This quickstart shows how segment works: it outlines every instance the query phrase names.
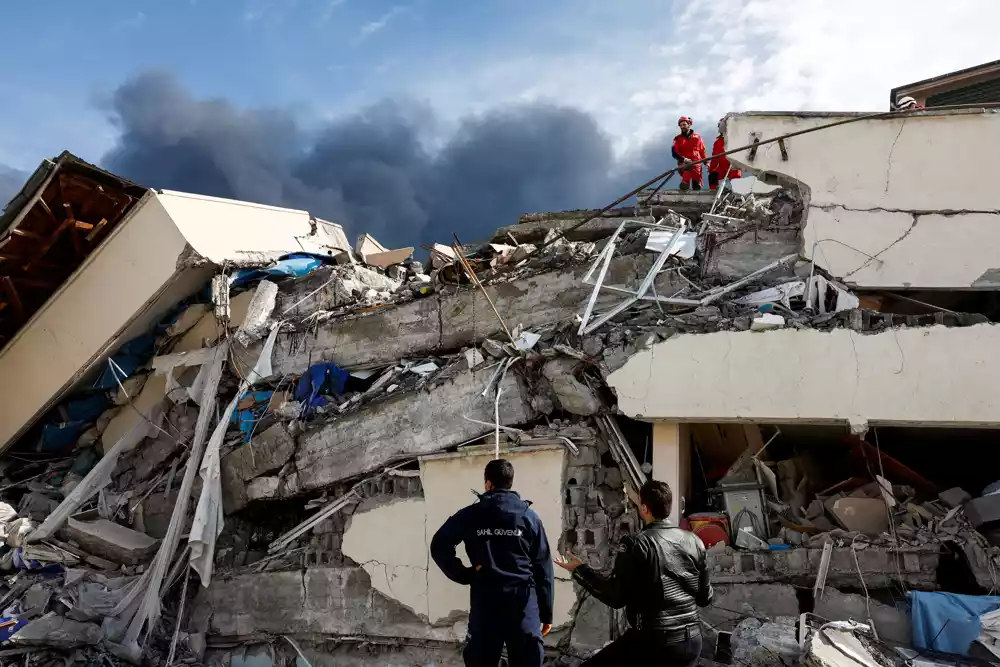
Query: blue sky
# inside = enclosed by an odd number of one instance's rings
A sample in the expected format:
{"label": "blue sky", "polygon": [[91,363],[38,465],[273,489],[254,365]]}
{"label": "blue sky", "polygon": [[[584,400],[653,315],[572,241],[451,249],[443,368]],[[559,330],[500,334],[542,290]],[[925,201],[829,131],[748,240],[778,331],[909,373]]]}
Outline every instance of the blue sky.
{"label": "blue sky", "polygon": [[0,189],[8,194],[39,161],[66,149],[150,186],[199,189],[211,193],[308,208],[394,233],[457,220],[471,203],[488,198],[498,220],[535,207],[595,205],[584,196],[602,197],[670,165],[664,143],[676,132],[676,117],[690,114],[710,141],[716,119],[728,112],[754,110],[882,110],[893,86],[998,58],[993,32],[1000,19],[1000,4],[984,0],[950,0],[946,7],[931,0],[717,0],[710,2],[639,0],[53,0],[43,3],[7,1],[0,6]]}
{"label": "blue sky", "polygon": [[[494,106],[538,99],[561,102],[591,112],[624,151],[666,126],[671,128],[677,111],[715,115],[745,108],[881,108],[891,85],[997,57],[985,32],[998,10],[986,0],[953,0],[944,12],[938,2],[822,2],[818,0],[721,0],[712,3],[672,2],[668,0],[231,0],[51,0],[47,2],[5,2],[0,12],[0,83],[5,96],[0,116],[0,164],[25,169],[66,146],[94,160],[115,142],[116,131],[101,103],[128,77],[153,68],[174,73],[195,98],[224,98],[241,107],[280,107],[306,118],[332,118],[388,96],[428,103],[445,121]],[[939,37],[934,40],[916,39],[930,29]]]}

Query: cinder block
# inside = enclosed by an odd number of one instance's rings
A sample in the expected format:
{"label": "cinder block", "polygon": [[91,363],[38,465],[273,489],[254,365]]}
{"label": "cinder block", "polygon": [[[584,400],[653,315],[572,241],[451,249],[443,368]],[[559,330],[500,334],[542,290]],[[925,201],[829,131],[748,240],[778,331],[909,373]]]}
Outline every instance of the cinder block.
{"label": "cinder block", "polygon": [[144,562],[150,558],[155,551],[158,541],[145,534],[125,527],[105,519],[87,521],[70,518],[65,532],[68,539],[78,544],[87,552],[119,564],[136,565]]}
{"label": "cinder block", "polygon": [[970,500],[964,504],[964,510],[967,517],[975,528],[982,525],[996,521],[1000,521],[1000,494],[996,494]]}

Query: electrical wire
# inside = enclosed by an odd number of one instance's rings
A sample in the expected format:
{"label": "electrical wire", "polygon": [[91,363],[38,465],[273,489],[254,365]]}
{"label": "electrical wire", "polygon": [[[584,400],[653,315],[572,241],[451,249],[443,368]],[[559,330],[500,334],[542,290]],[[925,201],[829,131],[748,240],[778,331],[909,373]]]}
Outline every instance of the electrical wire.
{"label": "electrical wire", "polygon": [[878,635],[871,612],[870,601],[870,597],[867,586],[862,573],[859,560],[855,546],[856,541],[860,535],[856,535],[852,540],[851,545],[851,550],[865,597],[866,603],[866,608],[868,616],[868,622],[876,639],[879,639]]}

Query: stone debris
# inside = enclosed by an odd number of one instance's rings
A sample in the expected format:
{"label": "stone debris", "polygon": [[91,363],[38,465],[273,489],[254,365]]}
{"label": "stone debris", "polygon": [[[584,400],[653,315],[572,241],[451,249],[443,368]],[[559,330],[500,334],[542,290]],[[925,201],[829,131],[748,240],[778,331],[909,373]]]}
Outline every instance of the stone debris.
{"label": "stone debris", "polygon": [[[238,663],[231,646],[283,635],[323,636],[345,646],[390,646],[427,665],[461,642],[461,624],[432,625],[418,608],[374,592],[372,563],[355,563],[343,553],[344,535],[360,513],[426,503],[421,458],[495,448],[516,453],[555,447],[565,448],[565,479],[559,480],[562,532],[551,541],[597,568],[610,567],[617,542],[641,526],[628,498],[652,471],[649,436],[639,437],[618,419],[607,377],[637,352],[677,336],[741,330],[762,336],[781,328],[883,332],[901,327],[968,326],[989,321],[987,315],[929,308],[892,312],[897,302],[860,295],[795,254],[748,254],[739,277],[716,269],[720,257],[770,234],[798,239],[804,208],[798,193],[780,189],[766,195],[641,193],[637,207],[614,210],[577,228],[588,212],[529,215],[481,245],[429,245],[426,261],[414,260],[414,248],[388,249],[366,233],[334,254],[262,259],[237,268],[220,266],[211,282],[118,349],[0,461],[0,535],[5,543],[0,609],[22,624],[9,642],[43,656],[84,646],[84,657],[160,664],[171,649],[187,664],[201,664],[214,654]],[[903,584],[934,588],[942,543],[962,551],[979,586],[995,588],[1000,546],[1000,494],[973,498],[959,487],[931,495],[925,484],[888,467],[880,484],[859,465],[835,488],[814,489],[806,456],[768,448],[770,433],[753,425],[694,425],[692,429],[708,500],[684,520],[715,535],[707,558],[719,583],[746,586],[747,600],[773,585],[780,603],[746,604],[730,622],[735,662],[778,667],[803,659],[829,664],[819,641],[801,656],[787,583],[812,590],[822,552],[829,552],[826,596],[862,577],[874,589]],[[566,659],[580,658],[612,638],[613,613],[583,596],[568,623],[549,638],[551,651]],[[383,576],[388,581],[429,581],[425,561]],[[189,583],[190,552],[178,544],[190,534],[202,585]]]}

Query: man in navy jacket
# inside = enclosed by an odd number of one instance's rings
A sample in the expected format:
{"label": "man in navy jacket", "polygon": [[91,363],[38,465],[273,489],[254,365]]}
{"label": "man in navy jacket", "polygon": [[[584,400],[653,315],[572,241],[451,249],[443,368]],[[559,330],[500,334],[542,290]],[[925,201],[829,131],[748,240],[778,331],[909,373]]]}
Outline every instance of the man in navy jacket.
{"label": "man in navy jacket", "polygon": [[[498,459],[489,462],[485,469],[485,492],[477,502],[464,508],[449,518],[432,538],[431,555],[442,572],[454,582],[471,587],[469,636],[463,656],[467,667],[497,667],[503,646],[507,646],[510,667],[541,667],[544,655],[542,638],[552,625],[554,596],[553,569],[548,542],[540,517],[512,489],[515,470],[509,461]],[[472,567],[465,566],[456,554],[456,546],[463,542]]]}

